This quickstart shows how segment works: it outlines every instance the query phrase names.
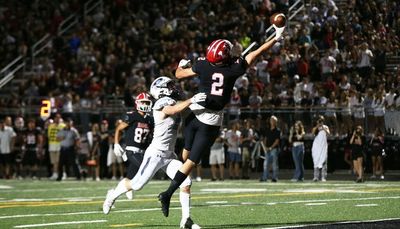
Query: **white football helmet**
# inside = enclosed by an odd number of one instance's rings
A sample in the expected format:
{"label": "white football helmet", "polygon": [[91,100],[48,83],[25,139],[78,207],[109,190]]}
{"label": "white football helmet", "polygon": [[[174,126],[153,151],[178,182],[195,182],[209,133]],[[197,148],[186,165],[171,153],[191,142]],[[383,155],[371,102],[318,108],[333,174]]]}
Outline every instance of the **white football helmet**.
{"label": "white football helmet", "polygon": [[152,102],[149,95],[147,93],[143,92],[138,95],[137,95],[135,99],[136,109],[139,111],[146,112],[144,113],[151,112],[152,104]]}
{"label": "white football helmet", "polygon": [[156,78],[152,83],[150,87],[150,94],[156,99],[158,99],[164,96],[171,96],[175,89],[175,86],[174,82],[171,78],[163,76],[160,77]]}

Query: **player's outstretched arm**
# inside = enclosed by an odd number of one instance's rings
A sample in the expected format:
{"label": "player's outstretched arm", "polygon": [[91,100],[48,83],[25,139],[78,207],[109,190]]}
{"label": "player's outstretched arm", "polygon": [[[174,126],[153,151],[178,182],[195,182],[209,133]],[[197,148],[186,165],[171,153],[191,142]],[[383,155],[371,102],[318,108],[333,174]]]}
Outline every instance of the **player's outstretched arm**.
{"label": "player's outstretched arm", "polygon": [[191,68],[184,69],[179,67],[178,67],[175,74],[176,78],[179,79],[188,78],[193,77],[197,75],[195,72],[193,72]]}
{"label": "player's outstretched arm", "polygon": [[162,112],[166,115],[174,115],[181,112],[192,104],[201,102],[205,101],[206,97],[206,94],[204,93],[198,93],[191,98],[177,104],[169,106],[165,106],[162,110]]}
{"label": "player's outstretched arm", "polygon": [[249,65],[253,64],[253,63],[261,54],[269,49],[277,42],[282,39],[282,35],[284,31],[285,27],[281,27],[279,28],[274,25],[273,26],[275,29],[276,33],[274,38],[266,42],[257,49],[249,53],[245,58],[245,59]]}
{"label": "player's outstretched arm", "polygon": [[191,62],[190,60],[182,59],[179,63],[178,67],[176,70],[175,75],[177,79],[189,78],[198,75],[192,70],[191,66]]}

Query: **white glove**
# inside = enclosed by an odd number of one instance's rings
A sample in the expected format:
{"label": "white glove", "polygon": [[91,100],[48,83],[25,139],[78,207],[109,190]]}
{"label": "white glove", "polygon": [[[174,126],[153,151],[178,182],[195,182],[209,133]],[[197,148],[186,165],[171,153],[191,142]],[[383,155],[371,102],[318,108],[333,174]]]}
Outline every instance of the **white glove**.
{"label": "white glove", "polygon": [[114,154],[119,157],[121,157],[124,152],[124,149],[119,145],[121,144],[114,144]]}
{"label": "white glove", "polygon": [[181,59],[178,65],[179,66],[177,67],[186,68],[190,67],[191,62],[190,60],[182,59]]}
{"label": "white glove", "polygon": [[205,101],[207,96],[205,93],[199,93],[195,95],[191,98],[191,103],[194,104]]}
{"label": "white glove", "polygon": [[284,31],[285,27],[286,26],[281,27],[277,27],[274,23],[273,26],[276,32],[275,36],[275,40],[278,41],[279,41],[284,38],[283,37],[282,35]]}
{"label": "white glove", "polygon": [[125,150],[121,156],[123,161],[126,162],[128,159],[126,153],[126,152]]}

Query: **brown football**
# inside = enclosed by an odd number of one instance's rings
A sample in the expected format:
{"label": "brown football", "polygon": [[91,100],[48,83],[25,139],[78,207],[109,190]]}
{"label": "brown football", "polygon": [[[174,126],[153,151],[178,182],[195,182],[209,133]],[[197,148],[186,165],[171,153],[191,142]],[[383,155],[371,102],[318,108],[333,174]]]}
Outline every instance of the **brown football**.
{"label": "brown football", "polygon": [[271,24],[275,24],[278,27],[284,27],[286,23],[286,16],[282,13],[277,13],[273,14],[270,18],[270,22]]}

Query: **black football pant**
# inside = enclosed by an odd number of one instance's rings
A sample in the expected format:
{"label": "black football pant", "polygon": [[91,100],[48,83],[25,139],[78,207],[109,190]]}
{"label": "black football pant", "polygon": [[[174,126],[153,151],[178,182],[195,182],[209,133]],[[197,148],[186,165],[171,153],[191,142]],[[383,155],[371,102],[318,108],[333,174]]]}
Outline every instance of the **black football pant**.
{"label": "black football pant", "polygon": [[138,171],[141,164],[142,163],[144,154],[142,153],[141,153],[130,151],[127,150],[126,153],[127,159],[128,157],[127,164],[127,171],[126,178],[131,179],[135,176]]}
{"label": "black football pant", "polygon": [[63,169],[65,166],[65,170],[68,175],[69,169],[72,165],[74,172],[74,173],[77,179],[80,179],[81,177],[79,166],[76,156],[76,152],[74,146],[70,147],[61,147],[60,152],[60,156],[58,172],[58,176],[57,180],[61,180],[63,173]]}

